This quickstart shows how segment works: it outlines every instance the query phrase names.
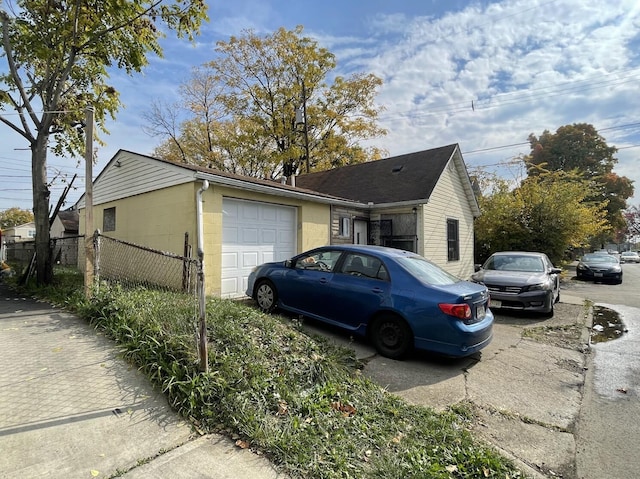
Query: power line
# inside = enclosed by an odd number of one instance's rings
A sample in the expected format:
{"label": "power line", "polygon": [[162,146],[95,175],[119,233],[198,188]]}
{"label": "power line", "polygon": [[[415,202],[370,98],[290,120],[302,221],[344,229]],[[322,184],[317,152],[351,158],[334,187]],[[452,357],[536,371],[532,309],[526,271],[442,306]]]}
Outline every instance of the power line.
{"label": "power line", "polygon": [[[436,113],[450,113],[450,114],[472,110],[482,110],[491,109],[503,106],[529,102],[542,98],[554,97],[570,93],[580,93],[599,88],[616,86],[638,81],[639,70],[638,68],[607,73],[606,75],[619,74],[629,72],[629,74],[617,78],[605,80],[598,80],[602,75],[588,79],[568,82],[552,85],[500,93],[482,98],[477,98],[439,105],[427,106],[429,110],[424,112],[413,112],[388,115],[380,115],[379,119],[386,120],[402,119],[406,118],[413,119],[432,115]],[[512,99],[508,97],[515,95],[520,96]]]}

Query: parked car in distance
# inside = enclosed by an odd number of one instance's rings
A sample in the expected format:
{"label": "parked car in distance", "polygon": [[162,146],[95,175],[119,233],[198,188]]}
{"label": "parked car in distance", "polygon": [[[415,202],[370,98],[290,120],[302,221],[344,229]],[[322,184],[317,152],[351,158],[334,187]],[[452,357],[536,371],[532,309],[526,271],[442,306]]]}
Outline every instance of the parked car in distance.
{"label": "parked car in distance", "polygon": [[507,252],[497,252],[490,256],[483,265],[476,265],[476,271],[472,276],[472,281],[484,284],[488,288],[490,295],[490,308],[519,310],[543,313],[552,316],[554,312],[554,305],[560,300],[560,284],[559,275],[563,270],[554,267],[545,253],[509,251]]}
{"label": "parked car in distance", "polygon": [[623,277],[622,267],[617,259],[613,256],[607,254],[589,253],[581,257],[576,268],[576,276],[579,280],[584,279],[598,281],[612,281],[619,284],[622,283]]}
{"label": "parked car in distance", "polygon": [[489,295],[485,286],[458,279],[416,253],[378,246],[343,245],[321,247],[298,255],[285,261],[268,263],[255,267],[248,278],[247,295],[253,298],[261,310],[269,312],[277,308],[338,326],[355,334],[368,337],[380,354],[390,358],[402,358],[414,348],[456,357],[467,356],[487,346],[492,338],[493,316],[488,307]]}
{"label": "parked car in distance", "polygon": [[620,260],[621,263],[640,263],[640,255],[635,251],[627,251],[621,253]]}

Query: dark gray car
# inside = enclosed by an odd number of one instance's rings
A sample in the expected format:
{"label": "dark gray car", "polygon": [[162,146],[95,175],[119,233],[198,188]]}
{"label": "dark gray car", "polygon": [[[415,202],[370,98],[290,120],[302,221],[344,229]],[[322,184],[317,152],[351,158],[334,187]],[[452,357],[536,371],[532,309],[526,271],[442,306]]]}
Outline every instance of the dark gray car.
{"label": "dark gray car", "polygon": [[546,254],[534,252],[496,252],[482,265],[476,265],[476,271],[472,276],[472,280],[486,285],[490,294],[490,307],[496,309],[501,308],[544,313],[552,317],[554,310],[554,304],[560,300],[560,284],[559,275],[563,270],[554,267]]}

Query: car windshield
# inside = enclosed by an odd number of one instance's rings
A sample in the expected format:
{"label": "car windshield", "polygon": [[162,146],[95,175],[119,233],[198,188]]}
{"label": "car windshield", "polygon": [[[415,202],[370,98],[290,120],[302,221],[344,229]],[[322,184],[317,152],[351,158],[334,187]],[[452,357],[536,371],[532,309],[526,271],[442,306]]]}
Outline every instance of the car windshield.
{"label": "car windshield", "polygon": [[624,252],[623,251],[622,256],[634,256],[632,257],[638,256],[638,253],[634,252]]}
{"label": "car windshield", "polygon": [[489,258],[484,265],[482,269],[491,270],[505,271],[526,272],[544,272],[544,262],[540,257],[527,255],[496,255]]}
{"label": "car windshield", "polygon": [[592,263],[616,263],[618,262],[616,258],[610,255],[606,254],[588,254],[583,257],[582,261]]}
{"label": "car windshield", "polygon": [[425,283],[432,285],[448,285],[457,283],[461,280],[432,263],[421,257],[415,256],[409,257],[400,257],[396,259],[398,263],[413,276]]}

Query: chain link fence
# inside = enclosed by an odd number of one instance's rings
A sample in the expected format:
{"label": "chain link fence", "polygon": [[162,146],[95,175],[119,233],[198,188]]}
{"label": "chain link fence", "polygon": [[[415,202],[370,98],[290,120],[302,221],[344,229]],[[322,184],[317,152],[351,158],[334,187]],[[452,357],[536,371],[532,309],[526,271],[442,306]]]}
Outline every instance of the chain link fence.
{"label": "chain link fence", "polygon": [[96,279],[118,283],[125,287],[139,287],[195,294],[197,289],[197,274],[198,260],[133,244],[96,233],[94,237],[95,255],[95,273]]}
{"label": "chain link fence", "polygon": [[5,245],[5,260],[16,272],[20,272],[24,270],[28,267],[35,252],[35,241],[20,241],[22,242],[9,243]]}
{"label": "chain link fence", "polygon": [[[102,281],[115,282],[126,288],[143,287],[153,289],[192,294],[197,293],[197,280],[198,260],[188,256],[190,249],[188,245],[188,237],[185,237],[185,256],[161,251],[112,238],[96,232],[93,239],[95,259],[95,278]],[[74,268],[84,272],[85,250],[84,235],[51,238],[51,250],[55,267]],[[6,244],[6,261],[18,273],[25,272],[33,262],[36,247],[33,240]]]}

